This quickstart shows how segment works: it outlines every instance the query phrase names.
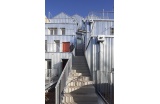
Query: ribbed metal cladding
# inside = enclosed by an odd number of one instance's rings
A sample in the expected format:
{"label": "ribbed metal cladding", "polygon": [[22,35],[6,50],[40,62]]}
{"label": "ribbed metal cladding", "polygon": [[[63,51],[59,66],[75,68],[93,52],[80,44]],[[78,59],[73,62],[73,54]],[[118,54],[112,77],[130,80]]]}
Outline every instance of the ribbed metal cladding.
{"label": "ribbed metal cladding", "polygon": [[62,71],[62,66],[61,68],[62,64],[62,59],[68,59],[72,54],[69,52],[64,53],[56,52],[58,53],[52,52],[48,52],[46,53],[45,54],[45,59],[51,59],[52,65],[52,71],[54,75],[54,76],[59,75],[60,75],[60,74]]}
{"label": "ribbed metal cladding", "polygon": [[112,69],[114,69],[114,53],[113,46],[114,38],[105,38],[104,42],[100,43],[97,42],[96,37],[91,37],[89,43],[89,44],[85,52],[85,55],[89,68],[91,74],[96,86],[96,90],[100,92],[103,97],[110,103],[108,104],[112,104],[113,100],[113,92],[114,80],[114,74]]}
{"label": "ribbed metal cladding", "polygon": [[52,28],[56,28],[57,30],[57,35],[61,34],[60,33],[60,29],[62,28],[65,28],[65,35],[75,35],[76,34],[77,24],[73,23],[75,24],[70,23],[66,24],[68,23],[61,24],[47,23],[45,25],[45,33],[46,35],[50,35],[49,29]]}
{"label": "ribbed metal cladding", "polygon": [[47,48],[46,52],[57,52],[55,48],[55,44],[56,46],[55,41],[57,41],[58,39],[59,43],[59,52],[62,52],[63,44],[63,42],[70,42],[70,45],[72,42],[75,46],[76,40],[76,36],[74,35],[47,35],[46,34],[45,39],[47,42],[46,41],[47,46],[46,44],[46,50]]}
{"label": "ribbed metal cladding", "polygon": [[98,34],[102,34],[101,35],[103,34],[104,35],[110,35],[111,29],[113,26],[114,28],[114,21],[95,21],[93,28],[93,33],[94,35]]}

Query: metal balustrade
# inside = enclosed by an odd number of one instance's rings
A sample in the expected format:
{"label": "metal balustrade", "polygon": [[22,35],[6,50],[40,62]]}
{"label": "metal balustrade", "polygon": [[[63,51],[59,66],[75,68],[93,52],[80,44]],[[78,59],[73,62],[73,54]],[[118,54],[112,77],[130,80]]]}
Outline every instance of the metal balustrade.
{"label": "metal balustrade", "polygon": [[107,11],[100,11],[102,12],[98,11],[100,12],[90,12],[88,15],[87,19],[114,19],[114,12],[112,11],[108,12],[110,11],[105,12]]}
{"label": "metal balustrade", "polygon": [[71,55],[68,60],[63,70],[63,72],[62,72],[60,77],[55,87],[55,101],[56,99],[55,104],[60,104],[62,100],[63,91],[66,85],[67,80],[70,72],[72,68],[72,59],[74,55],[75,57],[75,47],[74,50],[73,50]]}

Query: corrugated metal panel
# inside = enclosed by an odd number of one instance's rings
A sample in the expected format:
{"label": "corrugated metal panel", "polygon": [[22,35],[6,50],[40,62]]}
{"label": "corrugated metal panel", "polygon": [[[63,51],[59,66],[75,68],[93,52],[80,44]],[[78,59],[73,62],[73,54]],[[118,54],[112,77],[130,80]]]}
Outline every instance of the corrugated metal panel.
{"label": "corrugated metal panel", "polygon": [[61,13],[57,15],[51,19],[50,20],[51,23],[76,23],[75,19],[74,19],[66,14],[62,12],[63,13]]}
{"label": "corrugated metal panel", "polygon": [[113,52],[114,54],[113,46],[114,38],[105,38],[105,41],[103,43],[99,43],[96,41],[96,37],[93,37],[89,42],[89,44],[85,52],[85,56],[89,67],[90,71],[92,77],[95,82],[96,86],[96,88],[102,95],[104,97],[108,100],[110,99],[110,96],[114,93],[112,92],[114,83],[113,78],[114,75],[112,70],[114,67],[114,58],[113,60],[114,55]]}
{"label": "corrugated metal panel", "polygon": [[65,35],[76,35],[76,33],[77,25],[75,24],[57,24],[52,23],[48,24],[45,24],[45,29],[46,27],[45,31],[45,35],[50,35],[49,30],[47,29],[52,28],[57,28],[58,29],[57,32],[58,36],[60,34],[60,30],[61,28],[65,28]]}
{"label": "corrugated metal panel", "polygon": [[65,35],[46,35],[45,38],[46,41],[47,39],[47,52],[55,52],[54,48],[55,46],[54,40],[55,42],[55,40],[59,40],[60,44],[60,48],[59,46],[60,50],[60,52],[62,52],[62,48],[63,46],[62,47],[63,44],[61,43],[66,42],[70,42],[70,44],[73,43],[75,47],[76,45],[75,46],[76,42],[75,39],[76,41],[76,36],[74,35],[67,35],[69,36]]}
{"label": "corrugated metal panel", "polygon": [[115,23],[112,21],[95,21],[94,25],[93,34],[96,35],[101,35],[99,34],[104,35],[110,35],[110,28],[115,26],[113,24]]}
{"label": "corrugated metal panel", "polygon": [[68,59],[72,54],[67,52],[65,53],[45,53],[45,59],[51,59],[52,65],[52,71],[55,76],[57,75],[61,75],[60,74],[62,70],[62,66],[61,68],[62,64],[62,59]]}

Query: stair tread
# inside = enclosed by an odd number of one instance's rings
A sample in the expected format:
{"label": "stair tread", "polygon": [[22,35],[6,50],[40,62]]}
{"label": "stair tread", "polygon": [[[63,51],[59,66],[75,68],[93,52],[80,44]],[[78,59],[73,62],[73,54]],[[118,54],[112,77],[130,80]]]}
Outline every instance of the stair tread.
{"label": "stair tread", "polygon": [[79,93],[64,93],[64,96],[73,97],[97,97],[97,94],[95,93],[84,93],[86,94],[82,93],[83,94]]}
{"label": "stair tread", "polygon": [[99,104],[96,102],[71,102],[69,103],[62,103],[65,104]]}
{"label": "stair tread", "polygon": [[81,86],[83,87],[79,86],[71,86],[65,88],[96,88],[92,85],[87,85],[89,86]]}

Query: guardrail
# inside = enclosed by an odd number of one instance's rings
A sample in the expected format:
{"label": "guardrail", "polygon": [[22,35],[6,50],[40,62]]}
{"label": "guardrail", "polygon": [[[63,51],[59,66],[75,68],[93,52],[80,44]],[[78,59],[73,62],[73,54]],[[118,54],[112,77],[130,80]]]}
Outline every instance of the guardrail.
{"label": "guardrail", "polygon": [[68,60],[63,70],[63,72],[62,72],[60,77],[55,87],[55,104],[60,104],[62,100],[62,96],[64,88],[65,88],[68,77],[70,72],[72,68],[72,59],[75,54],[75,48],[74,48],[71,55]]}
{"label": "guardrail", "polygon": [[51,69],[45,69],[45,89],[47,89],[51,84],[51,80],[53,79],[53,75],[51,73]]}
{"label": "guardrail", "polygon": [[104,11],[100,11],[102,12],[91,12],[89,13],[87,18],[90,19],[114,19],[114,12],[112,11],[106,11],[108,12]]}

